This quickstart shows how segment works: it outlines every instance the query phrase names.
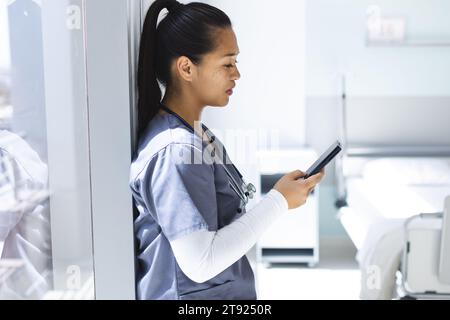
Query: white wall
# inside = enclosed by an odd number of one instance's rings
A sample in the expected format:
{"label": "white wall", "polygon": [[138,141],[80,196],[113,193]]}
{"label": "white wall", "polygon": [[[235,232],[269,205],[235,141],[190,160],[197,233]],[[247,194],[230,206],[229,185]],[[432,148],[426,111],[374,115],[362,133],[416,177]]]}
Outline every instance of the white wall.
{"label": "white wall", "polygon": [[[273,136],[277,136],[269,131],[274,130],[278,131],[279,146],[284,148],[301,146],[305,142],[304,109],[305,79],[304,81],[305,57],[304,33],[305,29],[305,1],[281,0],[277,1],[261,0],[231,1],[210,0],[204,1],[221,9],[227,13],[232,21],[237,36],[241,54],[238,58],[238,66],[242,78],[237,82],[237,86],[228,106],[222,110],[210,108],[205,111],[203,118],[206,124],[212,128],[229,129],[254,130],[258,132],[266,130]],[[260,141],[259,145],[263,147],[264,143]],[[232,155],[234,150],[228,150]]]}
{"label": "white wall", "polygon": [[[441,119],[450,119],[450,106],[446,108],[449,104],[450,88],[450,21],[447,17],[450,7],[450,2],[445,0],[400,0],[396,1],[376,0],[343,0],[338,2],[330,0],[307,1],[306,12],[306,42],[307,142],[319,149],[325,148],[328,141],[337,135],[341,88],[340,76],[345,73],[348,104],[348,108],[355,111],[350,117],[349,128],[354,142],[359,144],[364,142],[385,144],[390,142],[402,144],[445,143],[441,136],[449,133]],[[447,46],[393,46],[371,47],[365,45],[366,12],[369,5],[379,6],[383,17],[404,17],[407,23],[406,36],[407,41],[430,41],[447,43]],[[434,120],[429,117],[434,114]]]}
{"label": "white wall", "polygon": [[[450,2],[446,0],[343,0],[339,1],[325,0],[307,1],[307,58],[306,62],[307,72],[307,94],[311,96],[324,95],[337,95],[339,91],[339,83],[335,78],[341,73],[346,73],[348,94],[355,96],[430,96],[449,95],[450,91],[450,21],[447,16],[450,11]],[[404,17],[406,21],[406,39],[411,42],[446,42],[449,46],[445,47],[432,46],[428,47],[366,47],[365,40],[366,12],[369,6],[378,6],[382,17]]]}
{"label": "white wall", "polygon": [[[450,96],[450,46],[398,47],[393,46],[377,47],[366,47],[365,42],[366,11],[370,4],[379,6],[383,17],[404,17],[407,22],[406,36],[409,41],[446,41],[450,44],[450,21],[445,17],[450,8],[450,2],[445,0],[403,0],[395,1],[344,0],[339,2],[328,0],[307,1],[306,77],[307,105],[308,119],[307,142],[323,148],[329,139],[335,136],[337,127],[336,120],[339,110],[339,96],[341,92],[340,75],[346,74],[346,85],[349,108],[356,109],[361,116],[352,117],[349,125],[356,140],[360,143],[364,142],[361,137],[377,137],[381,140],[412,144],[420,139],[416,136],[418,131],[427,132],[429,142],[433,139],[432,125],[421,128],[412,127],[408,128],[408,123],[422,123],[422,113],[409,119],[398,112],[393,112],[399,116],[391,122],[391,127],[395,125],[411,132],[397,132],[380,128],[379,132],[367,133],[367,126],[373,123],[383,123],[387,119],[392,120],[392,112],[401,109],[416,108],[418,99],[422,101],[424,110],[435,105],[437,97],[440,105],[448,103],[438,98]],[[441,118],[450,118],[450,111],[440,107]],[[317,120],[321,120],[320,131],[314,124]],[[434,127],[437,141],[440,134]],[[412,137],[408,142],[406,136]]]}

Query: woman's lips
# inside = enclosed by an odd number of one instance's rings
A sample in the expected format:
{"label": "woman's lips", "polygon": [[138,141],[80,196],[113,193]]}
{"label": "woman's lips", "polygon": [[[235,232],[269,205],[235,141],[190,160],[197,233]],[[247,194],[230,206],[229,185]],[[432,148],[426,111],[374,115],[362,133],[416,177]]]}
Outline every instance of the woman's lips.
{"label": "woman's lips", "polygon": [[227,94],[231,96],[233,94],[233,90],[231,89],[230,89],[226,91]]}

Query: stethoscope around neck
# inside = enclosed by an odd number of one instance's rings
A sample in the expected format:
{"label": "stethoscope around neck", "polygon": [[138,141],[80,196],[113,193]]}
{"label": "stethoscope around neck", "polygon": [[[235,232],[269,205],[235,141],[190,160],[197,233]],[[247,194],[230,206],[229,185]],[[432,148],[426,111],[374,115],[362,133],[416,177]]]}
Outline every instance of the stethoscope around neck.
{"label": "stethoscope around neck", "polygon": [[[229,179],[230,186],[243,202],[245,206],[248,203],[249,199],[253,199],[256,190],[255,186],[251,183],[246,184],[244,180],[242,175],[234,164],[231,164],[234,169],[237,173],[241,182],[240,184],[222,161],[221,164]],[[191,131],[195,134],[195,131],[193,127],[179,115],[168,108],[168,107],[161,103],[161,108],[168,113],[174,116],[179,120]],[[209,129],[202,123],[202,128],[208,139],[211,144],[215,142],[215,136],[210,137],[208,134]]]}

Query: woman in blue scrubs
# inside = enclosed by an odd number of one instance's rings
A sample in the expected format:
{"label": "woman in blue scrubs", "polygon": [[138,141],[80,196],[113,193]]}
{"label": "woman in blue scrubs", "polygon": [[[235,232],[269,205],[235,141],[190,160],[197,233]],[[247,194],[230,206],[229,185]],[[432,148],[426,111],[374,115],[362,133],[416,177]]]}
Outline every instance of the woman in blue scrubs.
{"label": "woman in blue scrubs", "polygon": [[[231,162],[222,143],[200,122],[202,110],[207,106],[226,107],[240,76],[236,63],[239,50],[230,20],[226,14],[217,8],[201,3],[182,4],[172,0],[156,0],[149,9],[144,24],[140,47],[138,78],[139,100],[139,147],[131,167],[130,185],[139,214],[135,221],[135,229],[137,240],[137,287],[138,299],[257,299],[254,275],[245,254],[279,215],[305,203],[309,193],[323,177],[323,172],[308,179],[298,179],[305,174],[297,170],[282,178],[259,204],[247,212],[245,208],[247,194],[239,192],[244,184],[241,175]],[[169,11],[158,24],[159,13],[165,8]],[[158,80],[166,90],[163,97]]]}

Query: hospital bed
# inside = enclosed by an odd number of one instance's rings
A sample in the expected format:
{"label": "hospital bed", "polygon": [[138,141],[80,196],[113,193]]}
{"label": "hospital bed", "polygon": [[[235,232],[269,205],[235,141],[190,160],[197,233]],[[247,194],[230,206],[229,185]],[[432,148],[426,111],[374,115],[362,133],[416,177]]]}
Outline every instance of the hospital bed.
{"label": "hospital bed", "polygon": [[[417,100],[402,101],[404,110],[399,111],[396,105],[377,105],[368,109],[369,101],[343,101],[341,137],[345,149],[336,163],[336,175],[338,194],[338,218],[358,250],[356,258],[361,269],[361,291],[359,296],[363,299],[424,298],[450,297],[450,281],[444,272],[449,272],[450,246],[447,238],[447,250],[443,250],[443,231],[449,222],[444,222],[445,199],[450,195],[450,125],[444,120],[450,102],[447,97],[429,105]],[[447,265],[447,271],[438,269],[440,264]],[[383,121],[390,123],[383,128]]]}
{"label": "hospital bed", "polygon": [[[396,292],[396,277],[401,265],[406,263],[403,259],[407,236],[411,234],[410,226],[405,224],[409,219],[421,214],[429,214],[442,213],[444,208],[444,199],[450,195],[450,158],[388,157],[350,157],[345,160],[344,173],[345,177],[346,201],[347,205],[339,209],[339,219],[358,250],[357,257],[361,270],[361,299],[387,299],[399,296]],[[436,216],[431,224],[428,220],[415,222],[414,229],[422,228],[425,234],[429,232],[435,232],[439,234],[442,223],[442,217]],[[440,287],[440,292],[450,294],[450,284]],[[404,289],[406,295],[412,295],[423,291]],[[427,251],[437,251],[440,247],[436,241],[435,246]],[[412,260],[408,260],[411,268],[415,268]],[[421,259],[417,258],[413,261],[420,264]],[[421,241],[420,237],[414,237],[415,241]],[[407,284],[408,279],[404,278],[403,284]],[[374,276],[379,278],[373,281]]]}

